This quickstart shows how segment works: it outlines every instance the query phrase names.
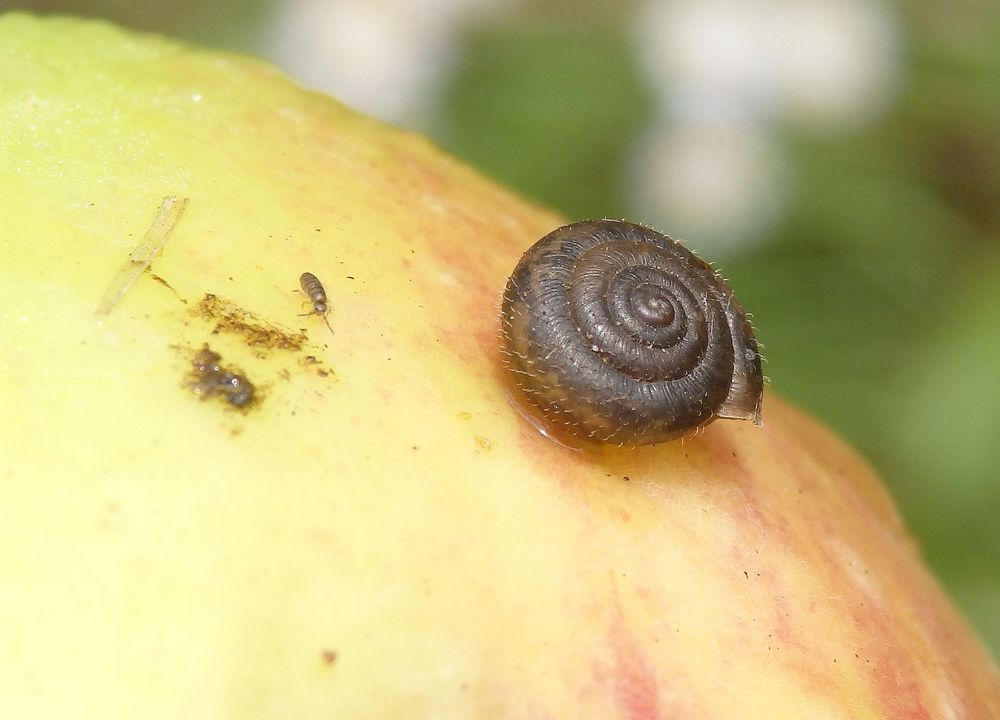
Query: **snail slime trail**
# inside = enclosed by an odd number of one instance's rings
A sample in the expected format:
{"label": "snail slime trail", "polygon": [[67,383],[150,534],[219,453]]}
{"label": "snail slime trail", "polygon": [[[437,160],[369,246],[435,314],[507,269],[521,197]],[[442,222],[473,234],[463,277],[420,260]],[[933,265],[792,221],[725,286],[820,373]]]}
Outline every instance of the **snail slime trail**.
{"label": "snail slime trail", "polygon": [[722,278],[707,264],[679,243],[647,227],[625,221],[603,220],[578,222],[563,226],[542,238],[523,255],[506,285],[501,308],[503,358],[523,399],[556,431],[579,440],[625,446],[651,444],[676,438],[720,418],[747,419],[760,425],[763,382],[758,346],[747,315]]}

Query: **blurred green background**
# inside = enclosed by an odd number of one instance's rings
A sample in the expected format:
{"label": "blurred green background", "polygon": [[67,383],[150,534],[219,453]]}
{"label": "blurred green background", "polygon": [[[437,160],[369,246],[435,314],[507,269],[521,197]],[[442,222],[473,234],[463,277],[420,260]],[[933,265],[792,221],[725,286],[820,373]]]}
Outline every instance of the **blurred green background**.
{"label": "blurred green background", "polygon": [[267,57],[307,84],[398,124],[417,128],[476,167],[572,218],[619,216],[652,223],[716,261],[754,316],[773,388],[823,419],[864,453],[888,481],[929,561],[996,654],[1000,655],[1000,245],[1000,3],[977,0],[882,2],[874,0],[370,0],[27,0],[0,7],[101,16],[132,27]]}

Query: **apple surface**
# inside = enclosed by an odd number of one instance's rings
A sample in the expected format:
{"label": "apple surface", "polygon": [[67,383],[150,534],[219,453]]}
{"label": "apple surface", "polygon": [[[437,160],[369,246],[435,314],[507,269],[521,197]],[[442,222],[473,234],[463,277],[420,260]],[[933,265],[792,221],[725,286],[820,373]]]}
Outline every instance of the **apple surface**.
{"label": "apple surface", "polygon": [[[1000,679],[990,658],[929,573],[878,478],[846,445],[771,392],[764,400],[764,425],[722,420],[681,441],[640,448],[567,448],[538,433],[519,411],[500,362],[498,308],[506,278],[526,248],[565,220],[492,183],[417,136],[366,118],[248,58],[209,52],[91,21],[12,14],[0,17],[0,338],[0,568],[0,717],[133,719],[522,718],[810,720],[987,720],[1000,717]],[[316,314],[298,284],[303,271],[322,280],[330,308]],[[253,396],[229,392],[237,377]]]}

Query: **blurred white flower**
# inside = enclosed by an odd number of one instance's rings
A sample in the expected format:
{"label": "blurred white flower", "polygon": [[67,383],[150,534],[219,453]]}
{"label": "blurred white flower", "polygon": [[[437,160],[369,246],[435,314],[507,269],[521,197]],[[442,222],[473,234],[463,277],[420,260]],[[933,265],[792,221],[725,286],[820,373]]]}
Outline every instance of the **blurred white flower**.
{"label": "blurred white flower", "polygon": [[812,128],[823,130],[850,130],[875,119],[887,109],[896,96],[902,75],[901,41],[897,23],[886,6],[873,0],[800,0],[789,3],[781,16],[781,43],[776,49],[779,54],[782,108],[792,119]]}
{"label": "blurred white flower", "polygon": [[898,34],[894,18],[879,0],[650,0],[640,9],[637,33],[640,60],[665,111],[672,116],[693,119],[730,116],[775,117],[790,113],[793,117],[827,128],[842,122],[850,124],[883,110],[897,85],[900,67]]}
{"label": "blurred white flower", "polygon": [[632,193],[637,214],[659,220],[664,227],[676,228],[721,253],[762,236],[780,219],[790,181],[782,150],[769,140],[771,124],[795,122],[805,129],[824,132],[850,130],[875,118],[888,107],[899,84],[902,69],[896,20],[879,0],[649,0],[640,9],[637,29],[638,55],[661,109],[658,124],[638,146],[633,164]]}
{"label": "blurred white flower", "polygon": [[721,257],[747,241],[755,240],[769,228],[784,208],[786,198],[784,157],[780,150],[757,125],[737,121],[709,123],[694,122],[658,126],[643,138],[634,157],[632,179],[629,190],[636,214],[679,238],[695,239],[697,247],[711,257]]}
{"label": "blurred white flower", "polygon": [[416,124],[433,106],[440,83],[452,67],[457,49],[457,29],[473,13],[502,3],[507,0],[283,0],[279,6],[270,43],[270,59],[305,85],[332,95],[354,107],[386,120]]}
{"label": "blurred white flower", "polygon": [[732,0],[651,0],[640,7],[637,36],[640,61],[664,110],[671,115],[692,119],[753,115],[772,111],[778,70],[769,49],[773,44],[774,29],[767,7],[774,4],[766,0],[751,2]]}

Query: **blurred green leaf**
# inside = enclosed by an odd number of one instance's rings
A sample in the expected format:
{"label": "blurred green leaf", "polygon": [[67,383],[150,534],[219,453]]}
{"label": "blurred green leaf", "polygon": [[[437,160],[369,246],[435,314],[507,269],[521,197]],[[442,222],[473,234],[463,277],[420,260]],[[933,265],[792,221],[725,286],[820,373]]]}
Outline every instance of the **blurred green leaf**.
{"label": "blurred green leaf", "polygon": [[445,100],[439,140],[453,152],[493,176],[541,202],[552,206],[573,218],[624,215],[626,206],[619,193],[629,148],[649,112],[649,100],[635,73],[632,48],[622,28],[585,25],[499,27],[470,38],[467,52],[449,96]]}
{"label": "blurred green leaf", "polygon": [[133,29],[160,33],[214,47],[249,52],[259,48],[265,31],[267,15],[278,0],[214,0],[210,2],[194,0],[23,0],[5,5],[5,0],[0,0],[0,11],[13,8],[43,13],[58,13],[106,19]]}

